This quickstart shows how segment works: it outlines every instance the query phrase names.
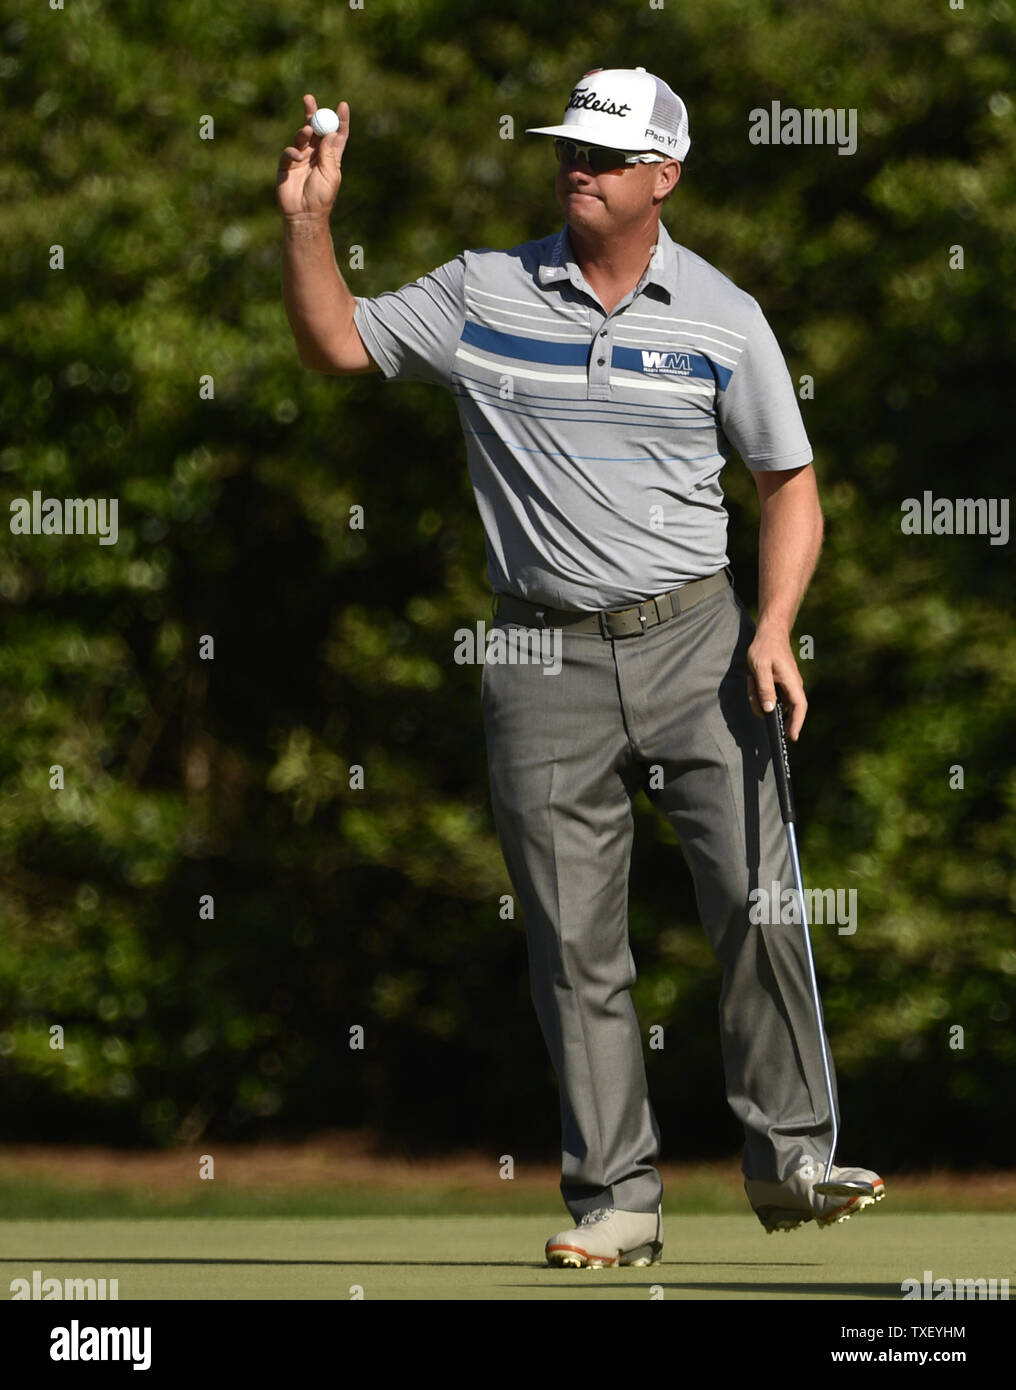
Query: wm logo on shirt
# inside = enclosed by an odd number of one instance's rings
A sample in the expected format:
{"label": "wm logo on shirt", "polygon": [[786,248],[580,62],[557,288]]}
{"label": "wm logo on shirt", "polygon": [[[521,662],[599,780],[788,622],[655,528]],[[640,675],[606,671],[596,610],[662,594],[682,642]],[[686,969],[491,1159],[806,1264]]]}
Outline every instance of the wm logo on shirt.
{"label": "wm logo on shirt", "polygon": [[691,375],[692,371],[689,354],[670,351],[653,351],[641,350],[643,372],[649,374],[668,374]]}

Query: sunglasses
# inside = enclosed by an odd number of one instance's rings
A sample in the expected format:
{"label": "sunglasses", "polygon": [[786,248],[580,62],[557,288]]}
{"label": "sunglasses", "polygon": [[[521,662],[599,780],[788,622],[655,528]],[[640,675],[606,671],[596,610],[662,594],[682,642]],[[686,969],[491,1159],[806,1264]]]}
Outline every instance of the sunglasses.
{"label": "sunglasses", "polygon": [[642,163],[663,162],[663,156],[649,152],[632,154],[632,153],[593,144],[581,145],[562,138],[555,138],[554,143],[555,154],[559,162],[570,164],[581,158],[585,160],[594,174],[598,174],[627,165]]}

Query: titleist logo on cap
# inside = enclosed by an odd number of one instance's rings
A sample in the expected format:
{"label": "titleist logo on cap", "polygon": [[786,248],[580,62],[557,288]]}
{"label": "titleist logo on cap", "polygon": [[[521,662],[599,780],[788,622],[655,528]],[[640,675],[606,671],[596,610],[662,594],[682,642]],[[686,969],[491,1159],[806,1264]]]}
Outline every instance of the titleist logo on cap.
{"label": "titleist logo on cap", "polygon": [[598,98],[594,92],[586,88],[579,87],[572,92],[569,98],[566,109],[582,109],[598,111],[608,114],[619,116],[627,115],[632,108],[626,103],[618,104],[607,98]]}

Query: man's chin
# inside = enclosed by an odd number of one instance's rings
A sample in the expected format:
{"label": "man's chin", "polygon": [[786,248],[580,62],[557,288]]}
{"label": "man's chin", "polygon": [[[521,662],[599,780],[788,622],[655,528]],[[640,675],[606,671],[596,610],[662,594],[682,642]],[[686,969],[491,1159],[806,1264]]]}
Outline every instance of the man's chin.
{"label": "man's chin", "polygon": [[593,195],[568,194],[562,201],[562,208],[567,220],[583,225],[598,223],[603,207],[602,200]]}

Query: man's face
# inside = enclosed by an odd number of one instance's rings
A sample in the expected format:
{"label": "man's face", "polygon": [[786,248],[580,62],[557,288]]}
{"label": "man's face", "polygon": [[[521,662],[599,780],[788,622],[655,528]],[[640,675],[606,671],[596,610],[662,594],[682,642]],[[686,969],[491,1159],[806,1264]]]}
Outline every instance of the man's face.
{"label": "man's face", "polygon": [[654,220],[662,198],[676,183],[680,175],[680,164],[673,160],[657,163],[623,164],[598,174],[592,172],[584,154],[580,153],[573,159],[559,161],[555,184],[556,195],[569,226],[592,235],[616,235],[644,228]]}

